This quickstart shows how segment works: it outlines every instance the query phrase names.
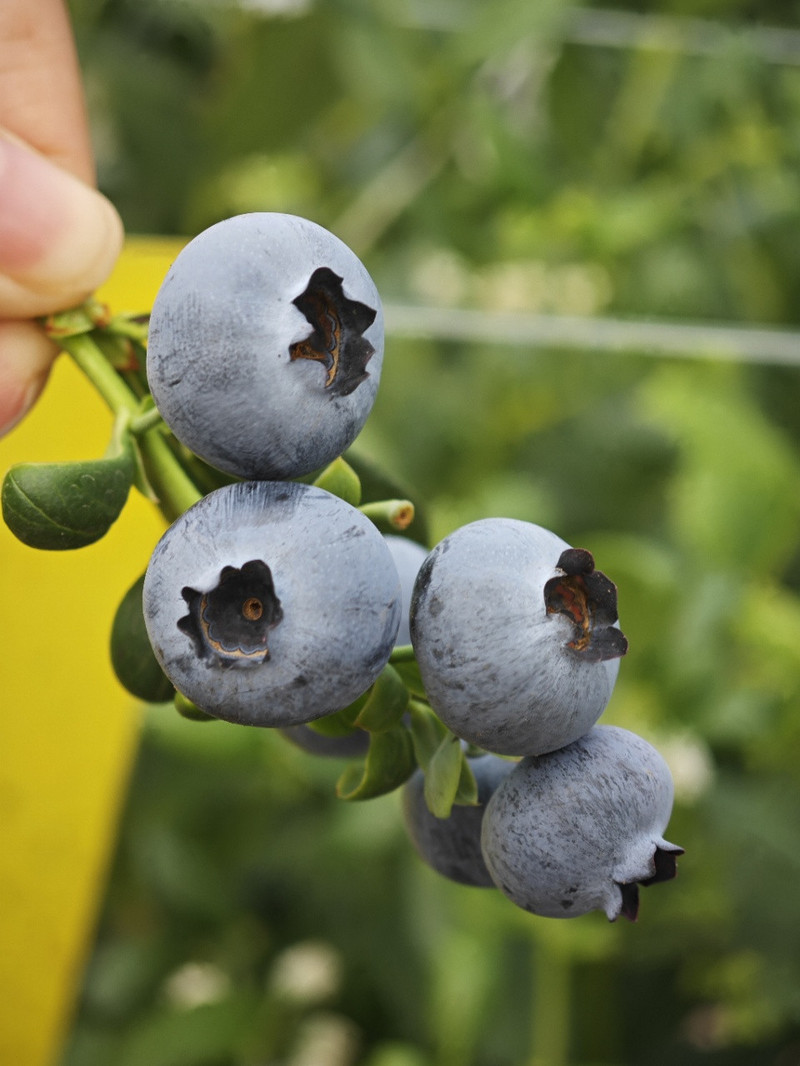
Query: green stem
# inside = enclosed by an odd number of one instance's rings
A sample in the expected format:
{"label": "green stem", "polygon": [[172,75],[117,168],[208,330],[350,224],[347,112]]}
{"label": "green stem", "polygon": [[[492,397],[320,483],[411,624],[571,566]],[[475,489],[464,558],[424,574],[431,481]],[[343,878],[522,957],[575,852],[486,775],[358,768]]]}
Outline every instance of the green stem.
{"label": "green stem", "polygon": [[[178,462],[162,433],[160,424],[144,432],[138,439],[138,445],[148,480],[156,495],[160,509],[167,520],[172,521],[203,496]],[[86,333],[60,339],[60,344],[95,387],[114,414],[127,411],[134,420],[140,411],[140,400],[126,384],[95,343],[90,334]]]}
{"label": "green stem", "polygon": [[412,523],[414,516],[414,506],[412,502],[407,500],[382,500],[362,505],[359,510],[371,520],[377,524],[385,524],[397,530],[404,530]]}
{"label": "green stem", "polygon": [[201,499],[203,495],[178,462],[161,432],[159,427],[150,430],[139,439],[139,445],[149,482],[157,495],[160,509],[167,520],[171,522]]}
{"label": "green stem", "polygon": [[82,334],[59,339],[60,347],[70,355],[73,360],[94,386],[115,415],[123,410],[129,410],[133,416],[139,409],[139,401],[88,334]]}

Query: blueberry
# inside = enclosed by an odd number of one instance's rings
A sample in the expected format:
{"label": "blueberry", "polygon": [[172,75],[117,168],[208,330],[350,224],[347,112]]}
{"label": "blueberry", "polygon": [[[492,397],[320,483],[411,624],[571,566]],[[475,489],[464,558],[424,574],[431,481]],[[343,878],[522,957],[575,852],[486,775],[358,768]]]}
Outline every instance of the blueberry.
{"label": "blueberry", "polygon": [[408,538],[385,533],[385,539],[393,558],[400,579],[402,598],[402,617],[396,640],[397,645],[407,645],[411,643],[408,618],[414,584],[420,568],[428,553],[422,545]]}
{"label": "blueberry", "polygon": [[456,735],[484,749],[505,755],[533,755],[560,748],[581,736],[596,722],[608,703],[627,644],[617,625],[616,587],[596,569],[590,552],[572,548],[550,531],[523,521],[499,518],[476,521],[457,530],[437,545],[420,569],[411,600],[411,636],[422,679],[434,710]]}
{"label": "blueberry", "polygon": [[482,831],[482,851],[488,869],[496,885],[518,906],[539,916],[574,917],[598,909],[612,921],[621,915],[636,920],[640,886],[674,878],[681,849],[662,838],[672,810],[673,786],[669,769],[659,753],[641,737],[616,726],[595,726],[584,736],[564,748],[545,755],[523,759],[496,790],[486,807]]}
{"label": "blueberry", "polygon": [[356,255],[334,235],[311,221],[281,213],[253,213],[232,217],[203,231],[183,249],[169,270],[152,308],[146,369],[150,388],[162,417],[180,441],[214,467],[244,478],[275,479],[299,477],[329,463],[354,441],[372,408],[379,382],[383,352],[383,315],[376,287]]}
{"label": "blueberry", "polygon": [[455,882],[476,887],[495,887],[482,856],[480,840],[482,820],[485,806],[496,789],[516,764],[493,754],[486,754],[469,760],[478,785],[478,806],[455,805],[449,817],[444,819],[437,818],[429,810],[424,797],[424,776],[421,770],[416,770],[403,789],[403,811],[407,831],[420,857],[437,872]]}
{"label": "blueberry", "polygon": [[348,758],[366,755],[369,746],[369,733],[357,728],[353,732],[339,736],[323,735],[307,724],[299,724],[280,729],[281,733],[296,746],[312,755],[336,758]]}
{"label": "blueberry", "polygon": [[207,714],[230,721],[263,726],[287,726],[308,722],[348,706],[373,683],[390,657],[400,620],[400,590],[396,569],[382,535],[362,513],[324,490],[299,483],[240,482],[215,490],[182,515],[159,540],[148,567],[143,590],[144,615],[149,637],[159,663],[176,688]]}

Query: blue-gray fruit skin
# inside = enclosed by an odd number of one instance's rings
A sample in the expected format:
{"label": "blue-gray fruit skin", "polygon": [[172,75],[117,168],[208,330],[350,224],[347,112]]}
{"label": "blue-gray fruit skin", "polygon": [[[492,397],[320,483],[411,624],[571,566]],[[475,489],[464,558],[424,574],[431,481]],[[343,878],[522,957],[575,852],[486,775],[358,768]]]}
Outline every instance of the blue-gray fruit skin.
{"label": "blue-gray fruit skin", "polygon": [[356,255],[334,235],[309,220],[281,213],[262,212],[233,216],[198,234],[180,253],[167,274],[154,303],[150,323],[147,364],[148,384],[162,417],[180,441],[215,468],[246,479],[297,478],[329,463],[348,447],[360,431],[372,407],[380,379],[384,343],[382,307],[374,284]]}
{"label": "blue-gray fruit skin", "polygon": [[[261,726],[289,726],[308,722],[348,706],[375,681],[391,655],[400,619],[400,589],[396,569],[382,535],[362,513],[321,488],[290,482],[240,482],[215,490],[183,514],[162,537],[152,554],[144,582],[143,606],[148,635],[158,660],[175,687],[206,713],[228,721]],[[231,617],[240,607],[244,617]]]}
{"label": "blue-gray fruit skin", "polygon": [[586,632],[582,634],[567,611],[555,610],[545,597],[545,589],[575,580],[558,565],[573,556],[592,558],[588,553],[572,548],[556,534],[531,523],[501,518],[486,518],[457,529],[434,548],[419,571],[411,603],[411,637],[422,678],[433,709],[455,734],[482,749],[505,755],[535,755],[558,749],[583,735],[600,717],[612,694],[626,643],[616,624],[616,589],[600,572],[593,572],[613,602],[613,610],[602,604],[595,626],[593,612],[585,611]]}
{"label": "blue-gray fruit skin", "polygon": [[481,825],[485,807],[493,793],[514,767],[515,763],[492,754],[485,754],[469,760],[478,785],[478,802],[476,806],[454,805],[449,818],[441,819],[433,815],[427,806],[424,795],[424,776],[421,770],[416,770],[404,787],[402,796],[404,817],[408,833],[420,857],[438,873],[455,882],[474,887],[495,887],[481,853]]}
{"label": "blue-gray fruit skin", "polygon": [[633,921],[638,915],[639,886],[671,879],[676,874],[676,858],[684,850],[663,839],[673,804],[673,785],[669,769],[660,754],[640,736],[615,726],[596,726],[583,737],[563,749],[542,756],[524,758],[495,791],[485,810],[482,831],[482,854],[494,883],[519,907],[543,917],[569,918],[601,909],[612,922],[621,915]]}
{"label": "blue-gray fruit skin", "polygon": [[407,645],[411,643],[409,624],[409,614],[414,585],[420,568],[428,553],[427,549],[411,539],[391,534],[383,534],[393,558],[400,579],[402,599],[402,617],[396,640],[397,645]]}
{"label": "blue-gray fruit skin", "polygon": [[355,729],[350,733],[340,736],[331,736],[320,733],[306,723],[282,728],[280,731],[285,737],[302,750],[316,756],[335,758],[348,758],[366,755],[369,747],[370,733],[360,729]]}

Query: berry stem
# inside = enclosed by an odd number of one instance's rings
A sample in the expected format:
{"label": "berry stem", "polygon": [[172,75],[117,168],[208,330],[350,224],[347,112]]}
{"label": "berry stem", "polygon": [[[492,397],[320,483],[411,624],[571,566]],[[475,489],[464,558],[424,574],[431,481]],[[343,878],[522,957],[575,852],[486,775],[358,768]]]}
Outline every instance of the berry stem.
{"label": "berry stem", "polygon": [[[166,519],[171,522],[201,498],[202,494],[185,471],[173,453],[162,431],[163,424],[159,418],[152,427],[138,434],[137,442],[147,479],[155,494],[159,508]],[[129,414],[131,422],[135,424],[141,413],[141,402],[110,363],[90,333],[59,337],[59,344],[91,382],[115,415],[125,412]]]}

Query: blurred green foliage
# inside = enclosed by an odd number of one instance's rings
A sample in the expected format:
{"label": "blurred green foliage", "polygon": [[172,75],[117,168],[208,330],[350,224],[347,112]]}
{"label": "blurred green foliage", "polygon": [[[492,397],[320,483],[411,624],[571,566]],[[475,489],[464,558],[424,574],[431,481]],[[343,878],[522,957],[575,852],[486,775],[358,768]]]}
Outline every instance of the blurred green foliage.
{"label": "blurred green foliage", "polygon": [[[622,625],[632,645],[606,718],[655,742],[673,768],[678,799],[668,837],[686,847],[677,882],[645,892],[638,926],[609,925],[600,914],[565,922],[537,921],[494,893],[446,884],[411,855],[395,795],[353,805],[333,797],[341,763],[313,758],[266,731],[184,721],[162,705],[149,709],[102,918],[63,1066],[658,1066],[662,1063],[785,1066],[800,1063],[800,861],[800,368],[389,337],[380,399],[357,447],[412,486],[426,504],[431,544],[465,521],[496,514],[533,520],[590,549],[619,586]],[[759,19],[796,27],[799,5],[735,0],[630,0],[616,12],[665,16],[652,46],[610,47],[588,41],[591,11],[552,0],[333,0],[280,5],[211,0],[72,0],[103,183],[131,231],[191,234],[226,215],[247,210],[293,210],[332,228],[363,256],[386,301],[491,310],[797,325],[800,320],[800,59],[796,37],[785,37],[787,62],[773,62],[758,44]],[[717,21],[714,47],[698,48],[699,18]]]}

